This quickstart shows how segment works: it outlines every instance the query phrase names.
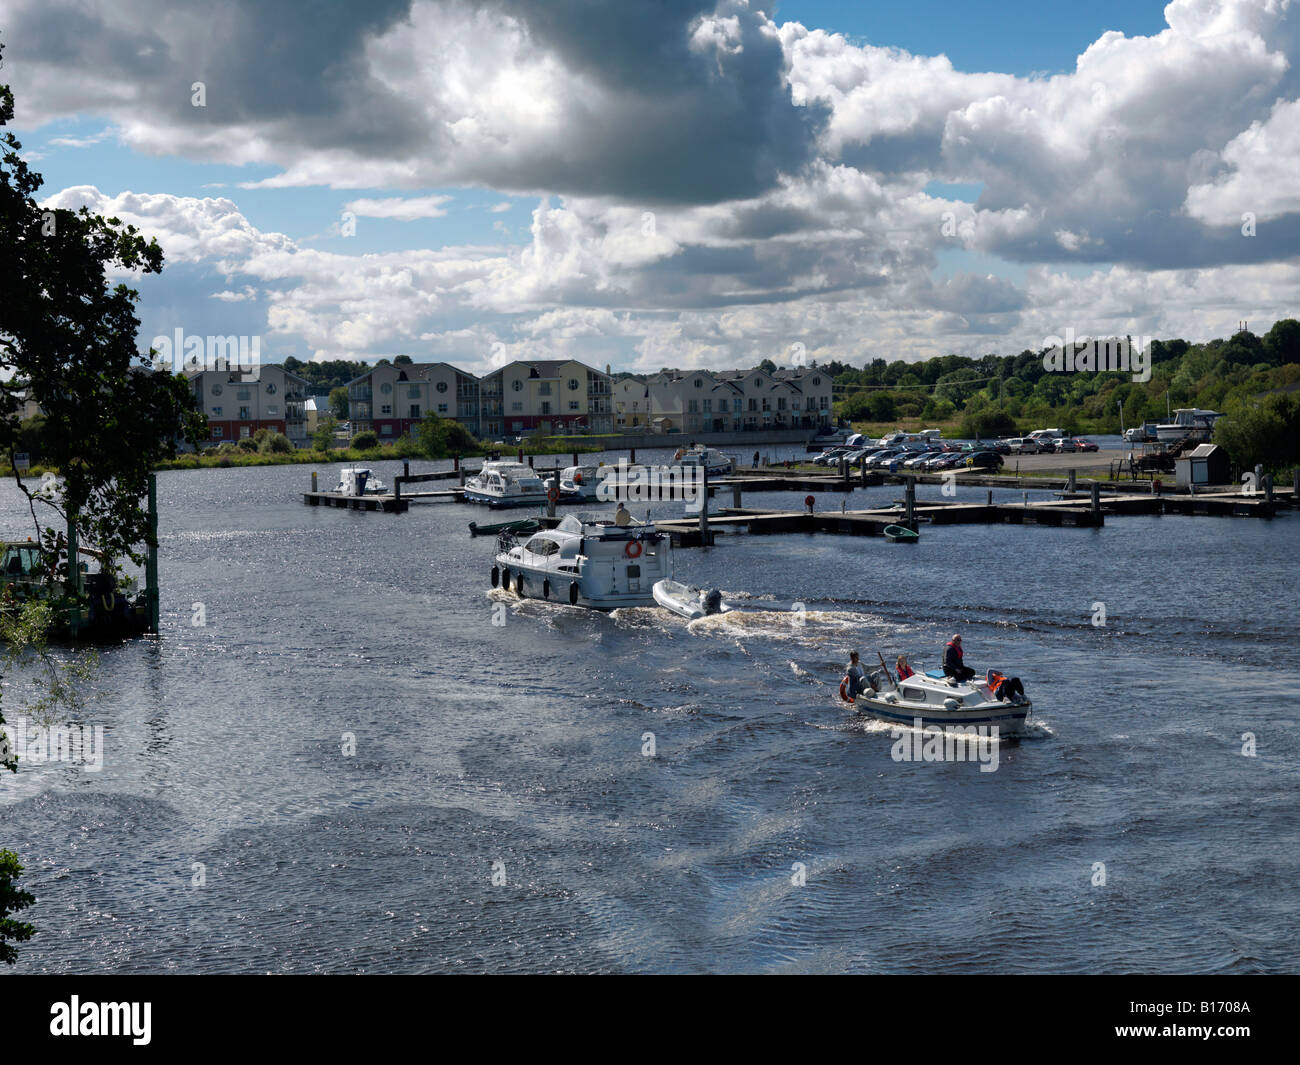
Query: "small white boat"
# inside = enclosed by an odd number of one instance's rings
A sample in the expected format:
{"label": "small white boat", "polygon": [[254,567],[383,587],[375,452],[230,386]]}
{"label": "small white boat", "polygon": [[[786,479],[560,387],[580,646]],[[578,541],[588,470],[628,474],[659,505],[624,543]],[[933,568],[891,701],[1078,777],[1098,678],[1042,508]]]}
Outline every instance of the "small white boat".
{"label": "small white boat", "polygon": [[722,600],[720,591],[696,588],[668,579],[655,582],[653,589],[653,597],[658,605],[691,620],[722,613],[730,609]]}
{"label": "small white boat", "polygon": [[512,461],[487,461],[477,473],[466,480],[464,487],[464,497],[466,501],[485,503],[493,507],[537,505],[545,504],[547,500],[547,490],[541,479],[532,468],[525,464]]}
{"label": "small white boat", "polygon": [[387,494],[389,490],[383,483],[368,467],[354,466],[341,468],[340,479],[333,492],[349,496],[378,495]]}
{"label": "small white boat", "polygon": [[690,449],[679,449],[674,456],[674,463],[684,467],[701,466],[705,469],[708,476],[724,475],[734,472],[735,463],[731,457],[716,449],[702,446],[698,446]]}
{"label": "small white boat", "polygon": [[1015,703],[996,699],[989,683],[990,677],[959,683],[952,678],[916,673],[900,682],[886,678],[883,671],[877,670],[870,675],[877,686],[876,691],[869,687],[850,701],[858,711],[889,722],[913,725],[919,720],[922,725],[999,727],[999,735],[1016,735],[1023,731],[1033,705],[1028,699]]}
{"label": "small white boat", "polygon": [[493,587],[501,586],[523,597],[554,600],[601,610],[654,605],[653,585],[672,574],[671,539],[648,522],[623,525],[593,516],[568,514],[554,529],[537,532],[523,540],[506,532],[500,536],[491,576]]}
{"label": "small white boat", "polygon": [[601,468],[596,466],[570,466],[562,470],[559,477],[559,500],[565,502],[585,502],[595,500],[602,478]]}

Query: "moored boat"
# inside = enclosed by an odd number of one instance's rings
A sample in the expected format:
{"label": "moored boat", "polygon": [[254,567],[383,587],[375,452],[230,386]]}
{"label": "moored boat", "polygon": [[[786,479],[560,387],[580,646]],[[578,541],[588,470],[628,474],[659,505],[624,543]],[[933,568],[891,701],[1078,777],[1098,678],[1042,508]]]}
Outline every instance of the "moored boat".
{"label": "moored boat", "polygon": [[373,472],[370,468],[361,466],[351,466],[340,469],[340,479],[333,492],[349,496],[378,495],[388,494],[389,489]]}
{"label": "moored boat", "polygon": [[892,543],[916,543],[919,539],[919,534],[915,531],[901,525],[893,524],[885,527],[883,533]]}
{"label": "moored boat", "polygon": [[463,491],[463,497],[466,501],[484,503],[494,507],[511,506],[542,505],[547,501],[547,491],[542,481],[529,465],[513,461],[487,461],[477,473],[466,480]]}
{"label": "moored boat", "polygon": [[509,532],[517,534],[526,534],[534,532],[540,528],[540,523],[535,519],[530,518],[484,525],[472,521],[467,524],[472,536],[487,535],[495,535],[504,532]]}

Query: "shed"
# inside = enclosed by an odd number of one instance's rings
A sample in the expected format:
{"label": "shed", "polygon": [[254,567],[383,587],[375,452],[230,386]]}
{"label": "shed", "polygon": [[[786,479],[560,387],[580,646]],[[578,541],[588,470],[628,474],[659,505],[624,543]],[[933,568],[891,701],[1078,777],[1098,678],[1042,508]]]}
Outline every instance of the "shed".
{"label": "shed", "polygon": [[1231,474],[1229,458],[1223,448],[1210,442],[1198,446],[1190,452],[1177,458],[1175,464],[1175,477],[1176,485],[1181,488],[1208,485],[1222,485],[1231,483]]}

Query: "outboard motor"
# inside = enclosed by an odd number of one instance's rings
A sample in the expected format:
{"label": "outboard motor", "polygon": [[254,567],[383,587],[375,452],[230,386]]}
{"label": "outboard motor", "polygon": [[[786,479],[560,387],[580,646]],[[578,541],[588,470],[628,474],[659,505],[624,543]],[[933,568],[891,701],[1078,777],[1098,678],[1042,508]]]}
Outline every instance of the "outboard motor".
{"label": "outboard motor", "polygon": [[703,595],[703,607],[706,615],[713,615],[721,612],[722,602],[721,592],[716,589],[709,591]]}

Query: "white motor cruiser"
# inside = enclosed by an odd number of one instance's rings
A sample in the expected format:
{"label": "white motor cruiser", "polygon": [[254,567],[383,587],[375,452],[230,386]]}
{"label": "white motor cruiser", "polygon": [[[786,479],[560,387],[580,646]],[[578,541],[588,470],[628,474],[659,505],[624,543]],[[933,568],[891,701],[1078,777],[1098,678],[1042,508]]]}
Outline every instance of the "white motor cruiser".
{"label": "white motor cruiser", "polygon": [[702,466],[710,477],[729,474],[734,471],[735,463],[731,456],[713,448],[699,446],[689,449],[678,449],[673,462],[684,467]]}
{"label": "white motor cruiser", "polygon": [[1194,439],[1210,439],[1215,422],[1223,415],[1212,410],[1192,408],[1174,409],[1172,422],[1156,424],[1155,433],[1157,441],[1165,443],[1173,443],[1191,434]]}
{"label": "white motor cruiser", "polygon": [[913,726],[919,720],[922,725],[999,727],[999,735],[1016,735],[1023,731],[1033,706],[1027,698],[1017,702],[998,700],[991,685],[999,679],[991,670],[983,681],[976,679],[960,683],[936,670],[929,673],[916,673],[900,681],[886,675],[886,671],[876,670],[869,675],[873,685],[850,700],[843,681],[840,694],[859,711],[885,721]]}
{"label": "white motor cruiser", "polygon": [[368,467],[354,466],[341,468],[339,481],[333,492],[349,496],[378,495],[387,494],[389,490],[378,477],[377,478]]}
{"label": "white motor cruiser", "polygon": [[601,468],[596,466],[570,466],[562,470],[559,477],[559,500],[563,502],[586,502],[595,500],[603,476]]}
{"label": "white motor cruiser", "polygon": [[522,597],[546,599],[603,610],[654,605],[653,585],[672,574],[671,539],[648,522],[620,525],[609,519],[569,514],[554,529],[538,532],[522,539],[509,533],[500,534],[491,585],[511,590]]}
{"label": "white motor cruiser", "polygon": [[729,605],[723,603],[720,591],[692,587],[676,581],[666,579],[654,583],[653,596],[658,605],[691,620],[722,613],[730,609]]}
{"label": "white motor cruiser", "polygon": [[546,488],[533,469],[526,464],[512,461],[486,461],[478,473],[466,479],[463,498],[467,501],[484,503],[494,507],[536,505],[545,504],[547,500]]}

